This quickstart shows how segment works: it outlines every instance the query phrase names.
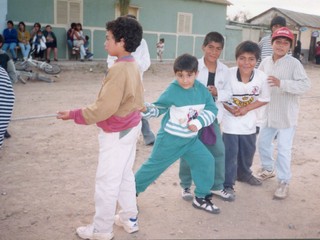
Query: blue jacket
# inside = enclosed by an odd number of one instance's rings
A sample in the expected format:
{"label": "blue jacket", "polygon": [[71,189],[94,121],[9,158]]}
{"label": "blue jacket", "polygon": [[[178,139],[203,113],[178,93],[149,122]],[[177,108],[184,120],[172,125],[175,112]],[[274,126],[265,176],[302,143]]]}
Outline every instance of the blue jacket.
{"label": "blue jacket", "polygon": [[18,43],[18,35],[17,30],[13,28],[12,29],[8,29],[8,28],[3,31],[3,35],[5,40],[5,43]]}

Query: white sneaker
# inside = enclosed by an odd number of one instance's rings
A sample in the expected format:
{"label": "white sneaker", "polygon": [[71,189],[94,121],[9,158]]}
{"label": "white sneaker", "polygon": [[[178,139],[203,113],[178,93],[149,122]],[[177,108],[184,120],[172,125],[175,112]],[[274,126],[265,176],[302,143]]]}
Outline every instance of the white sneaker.
{"label": "white sneaker", "polygon": [[190,188],[186,188],[184,189],[183,189],[181,194],[183,199],[187,201],[191,201],[193,198],[193,194],[192,196],[191,190]]}
{"label": "white sneaker", "polygon": [[289,184],[283,181],[281,181],[278,186],[274,194],[274,198],[277,199],[284,199],[288,196],[289,188]]}
{"label": "white sneaker", "polygon": [[138,219],[136,218],[130,218],[126,221],[123,221],[121,220],[119,215],[115,215],[114,221],[115,219],[115,224],[120,227],[123,227],[125,231],[129,233],[133,233],[139,231],[138,223]]}
{"label": "white sneaker", "polygon": [[211,190],[211,192],[212,194],[217,196],[221,198],[221,199],[226,201],[230,201],[230,202],[235,200],[235,196],[233,194],[229,193],[224,189],[220,190]]}
{"label": "white sneaker", "polygon": [[274,170],[270,171],[266,170],[262,168],[260,169],[259,170],[256,175],[257,178],[261,180],[265,180],[270,178],[275,177],[276,174],[275,174]]}
{"label": "white sneaker", "polygon": [[76,231],[79,237],[83,239],[96,240],[109,240],[113,239],[114,235],[111,231],[111,233],[103,233],[97,232],[94,228],[92,224],[91,225],[83,226],[76,229]]}

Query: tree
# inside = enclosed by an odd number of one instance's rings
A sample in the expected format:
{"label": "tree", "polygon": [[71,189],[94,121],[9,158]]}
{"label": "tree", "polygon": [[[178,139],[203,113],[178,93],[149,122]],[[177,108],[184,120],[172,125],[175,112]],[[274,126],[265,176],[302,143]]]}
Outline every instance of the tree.
{"label": "tree", "polygon": [[120,16],[122,16],[127,15],[129,10],[130,0],[118,0],[120,12]]}
{"label": "tree", "polygon": [[246,11],[239,11],[236,15],[229,17],[228,18],[232,21],[244,23],[245,22],[250,18],[250,13]]}

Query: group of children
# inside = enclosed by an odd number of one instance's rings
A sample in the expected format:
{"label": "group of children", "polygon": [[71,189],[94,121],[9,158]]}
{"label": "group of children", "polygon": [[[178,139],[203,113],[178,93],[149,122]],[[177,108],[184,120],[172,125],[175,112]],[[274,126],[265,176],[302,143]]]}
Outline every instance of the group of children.
{"label": "group of children", "polygon": [[[274,196],[282,199],[287,196],[288,184],[291,177],[290,167],[292,140],[297,123],[298,107],[298,96],[310,88],[310,82],[300,62],[287,54],[293,42],[293,34],[287,27],[280,28],[272,34],[273,55],[263,60],[258,71],[255,67],[261,51],[256,43],[247,40],[239,44],[235,54],[237,66],[229,69],[218,60],[224,46],[223,36],[216,32],[207,33],[202,48],[205,55],[199,60],[188,54],[183,54],[176,59],[173,65],[175,79],[154,103],[144,103],[141,76],[138,66],[131,54],[140,44],[142,37],[142,27],[136,20],[128,17],[120,17],[115,20],[107,23],[105,49],[109,55],[117,57],[115,64],[108,70],[95,103],[84,108],[58,112],[57,119],[72,120],[79,124],[97,124],[101,129],[99,135],[99,160],[96,176],[95,199],[95,213],[92,224],[77,229],[77,234],[84,239],[99,239],[104,240],[113,238],[113,224],[123,227],[129,234],[139,230],[137,215],[136,197],[141,193],[174,162],[181,158],[179,174],[184,198],[192,199],[190,187],[193,180],[195,187],[192,206],[210,213],[216,214],[221,211],[212,201],[212,194],[230,201],[236,199],[233,188],[236,180],[243,181],[253,185],[261,185],[261,181],[254,177],[250,169],[255,151],[257,114],[255,110],[265,106],[265,126],[262,127],[258,141],[263,170],[273,171],[273,153],[272,142],[277,134],[278,148],[278,156],[276,167],[279,184]],[[157,117],[164,114],[150,157],[139,169],[134,176],[132,168],[135,157],[136,145],[141,126],[141,118]],[[120,210],[115,216],[118,202]]]}
{"label": "group of children", "polygon": [[55,61],[58,61],[58,57],[57,40],[56,35],[52,31],[52,27],[48,24],[42,32],[40,23],[35,23],[31,32],[28,31],[24,22],[23,21],[19,22],[17,31],[14,27],[13,23],[10,19],[7,23],[7,28],[3,32],[3,36],[5,40],[3,47],[4,51],[10,50],[13,60],[17,61],[16,47],[19,46],[24,61],[29,57],[30,52],[33,53],[35,58],[44,59],[50,63],[51,50],[53,50],[54,58]]}
{"label": "group of children", "polygon": [[[51,25],[46,25],[42,31],[40,23],[36,22],[30,32],[26,28],[25,23],[21,21],[18,25],[18,29],[15,29],[13,23],[10,19],[7,23],[7,28],[3,30],[4,43],[2,49],[5,51],[10,50],[12,57],[13,61],[17,61],[18,57],[17,54],[16,47],[19,46],[23,59],[26,60],[29,56],[29,54],[33,54],[34,58],[41,60],[45,60],[50,63],[51,50],[53,53],[53,61],[58,61],[58,45],[57,38],[55,34],[52,30]],[[80,53],[80,60],[89,59],[87,60],[92,60],[93,54],[90,50],[89,36],[83,34],[82,27],[81,23],[72,23],[70,28],[67,33],[67,42],[69,47],[74,51]]]}

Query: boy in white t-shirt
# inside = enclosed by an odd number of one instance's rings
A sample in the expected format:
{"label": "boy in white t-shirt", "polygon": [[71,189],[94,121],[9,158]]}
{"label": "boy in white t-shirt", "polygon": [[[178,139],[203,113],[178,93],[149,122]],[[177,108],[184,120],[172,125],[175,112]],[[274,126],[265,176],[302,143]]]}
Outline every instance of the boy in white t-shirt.
{"label": "boy in white t-shirt", "polygon": [[260,70],[254,69],[260,54],[260,49],[256,43],[249,41],[244,41],[237,46],[236,51],[236,57],[237,67],[230,68],[228,74],[228,79],[231,87],[232,95],[231,99],[225,105],[225,111],[222,122],[223,130],[223,138],[225,146],[226,154],[225,160],[226,164],[225,180],[224,187],[232,190],[236,180],[244,182],[254,186],[261,185],[261,181],[254,177],[251,170],[250,170],[256,148],[256,126],[257,118],[255,109],[267,104],[270,100],[270,92],[267,80],[267,75]]}

